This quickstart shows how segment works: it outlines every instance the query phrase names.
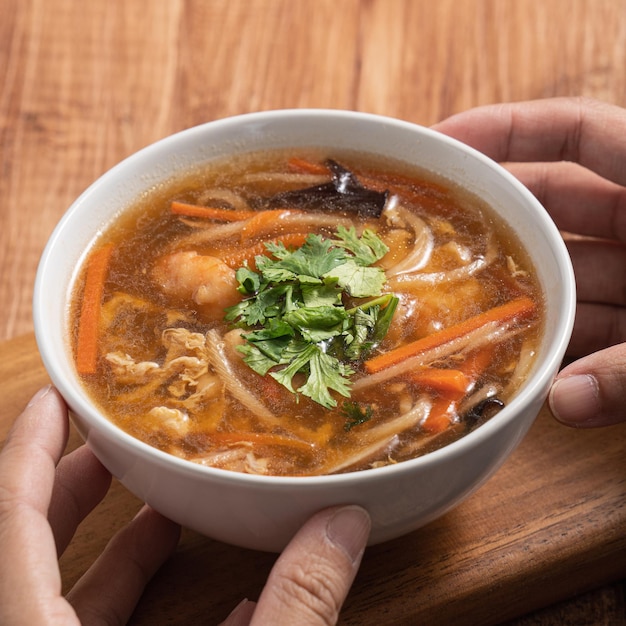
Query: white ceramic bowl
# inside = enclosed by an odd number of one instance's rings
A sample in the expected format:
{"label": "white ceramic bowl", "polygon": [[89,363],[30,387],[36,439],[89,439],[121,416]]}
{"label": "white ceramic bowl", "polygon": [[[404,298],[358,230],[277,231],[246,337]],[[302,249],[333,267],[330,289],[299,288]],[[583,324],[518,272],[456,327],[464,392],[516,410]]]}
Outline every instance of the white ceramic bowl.
{"label": "white ceramic bowl", "polygon": [[[166,516],[212,538],[248,548],[279,551],[310,514],[330,505],[353,502],[367,508],[374,520],[370,544],[386,541],[414,530],[443,514],[478,488],[501,465],[524,436],[540,410],[569,341],[575,309],[575,286],[571,264],[561,237],[547,213],[526,188],[493,161],[462,144],[426,128],[388,118],[347,111],[301,109],[250,114],[216,121],[178,133],[154,144],[129,157],[100,178],[73,203],[53,233],[41,259],[34,292],[34,321],[38,346],[49,375],[70,406],[75,425],[101,462],[133,493]],[[456,442],[420,458],[387,467],[339,475],[294,478],[247,475],[197,465],[159,451],[124,433],[97,410],[79,381],[74,368],[68,336],[68,303],[77,271],[91,243],[116,215],[157,183],[200,163],[239,152],[298,146],[347,148],[388,156],[422,166],[464,186],[492,205],[516,232],[533,258],[546,299],[547,320],[536,366],[515,398],[497,416]]]}

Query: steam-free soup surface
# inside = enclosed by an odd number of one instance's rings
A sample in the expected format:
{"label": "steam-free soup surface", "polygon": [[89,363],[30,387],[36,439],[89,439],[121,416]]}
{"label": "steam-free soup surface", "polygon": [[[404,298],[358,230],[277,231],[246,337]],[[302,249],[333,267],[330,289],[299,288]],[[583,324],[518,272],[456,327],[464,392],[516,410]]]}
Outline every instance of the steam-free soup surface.
{"label": "steam-free soup surface", "polygon": [[314,150],[255,154],[217,163],[152,191],[123,213],[94,246],[75,289],[72,319],[76,366],[92,398],[116,425],[148,444],[193,462],[230,470],[260,474],[309,475],[353,471],[401,462],[442,446],[478,427],[507,404],[530,371],[541,333],[542,296],[529,261],[518,241],[490,208],[463,190],[406,166],[351,153],[327,154]]}

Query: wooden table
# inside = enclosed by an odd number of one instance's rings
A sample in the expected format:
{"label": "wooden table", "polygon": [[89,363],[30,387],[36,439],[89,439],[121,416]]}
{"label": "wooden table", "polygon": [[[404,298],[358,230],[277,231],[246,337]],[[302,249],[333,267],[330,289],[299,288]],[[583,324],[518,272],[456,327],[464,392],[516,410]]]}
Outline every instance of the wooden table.
{"label": "wooden table", "polygon": [[[0,440],[31,394],[47,380],[33,340],[30,307],[36,265],[48,235],[71,201],[100,174],[132,152],[171,133],[208,120],[248,111],[290,107],[344,108],[384,114],[428,125],[452,113],[483,103],[564,95],[586,95],[626,106],[626,3],[621,0],[193,0],[93,0],[79,5],[69,0],[0,0],[0,282],[2,359],[0,363]],[[489,483],[451,514],[410,536],[369,550],[342,614],[341,624],[494,623],[531,624],[625,624],[626,512],[625,427],[583,433],[559,427],[543,414],[521,447]],[[272,555],[240,550],[185,532],[178,551],[149,587],[134,616],[132,624],[218,623],[244,595],[256,598],[274,559]],[[116,483],[102,505],[91,515],[60,562],[65,586],[71,585],[110,537],[140,505]]]}

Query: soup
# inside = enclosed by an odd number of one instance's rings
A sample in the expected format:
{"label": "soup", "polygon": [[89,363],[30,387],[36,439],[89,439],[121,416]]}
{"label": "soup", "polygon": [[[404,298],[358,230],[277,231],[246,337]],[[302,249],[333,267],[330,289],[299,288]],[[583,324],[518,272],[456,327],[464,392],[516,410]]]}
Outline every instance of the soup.
{"label": "soup", "polygon": [[196,463],[233,471],[290,476],[340,473],[399,463],[444,446],[483,424],[509,402],[530,371],[542,331],[543,299],[530,261],[512,233],[482,201],[446,181],[405,165],[350,152],[329,155],[314,149],[296,154],[283,151],[247,155],[217,163],[154,190],[123,212],[94,245],[74,289],[72,312],[72,337],[77,370],[92,399],[116,425],[153,447]]}

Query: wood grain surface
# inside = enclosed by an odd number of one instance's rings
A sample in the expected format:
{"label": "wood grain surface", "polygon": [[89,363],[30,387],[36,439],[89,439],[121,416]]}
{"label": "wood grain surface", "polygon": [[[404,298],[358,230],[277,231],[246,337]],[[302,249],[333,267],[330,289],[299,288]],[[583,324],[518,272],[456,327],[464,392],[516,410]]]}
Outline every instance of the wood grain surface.
{"label": "wood grain surface", "polygon": [[[0,298],[4,313],[0,318],[2,409],[0,413],[0,440],[32,392],[46,380],[32,337],[31,300],[36,266],[48,236],[73,199],[102,173],[132,152],[173,132],[217,118],[251,111],[291,107],[345,108],[388,115],[427,125],[478,104],[556,96],[588,96],[626,106],[626,1],[620,0],[95,0],[0,0]],[[369,550],[341,621],[346,624],[486,623],[543,624],[623,624],[625,611],[624,496],[624,428],[581,433],[562,429],[543,416],[515,455],[485,487],[453,513],[409,538]],[[238,550],[186,533],[177,554],[157,577],[139,606],[133,624],[218,622],[245,594],[255,598],[273,560],[272,556]],[[115,530],[139,507],[118,484],[91,518],[61,562],[66,586],[75,579]]]}

